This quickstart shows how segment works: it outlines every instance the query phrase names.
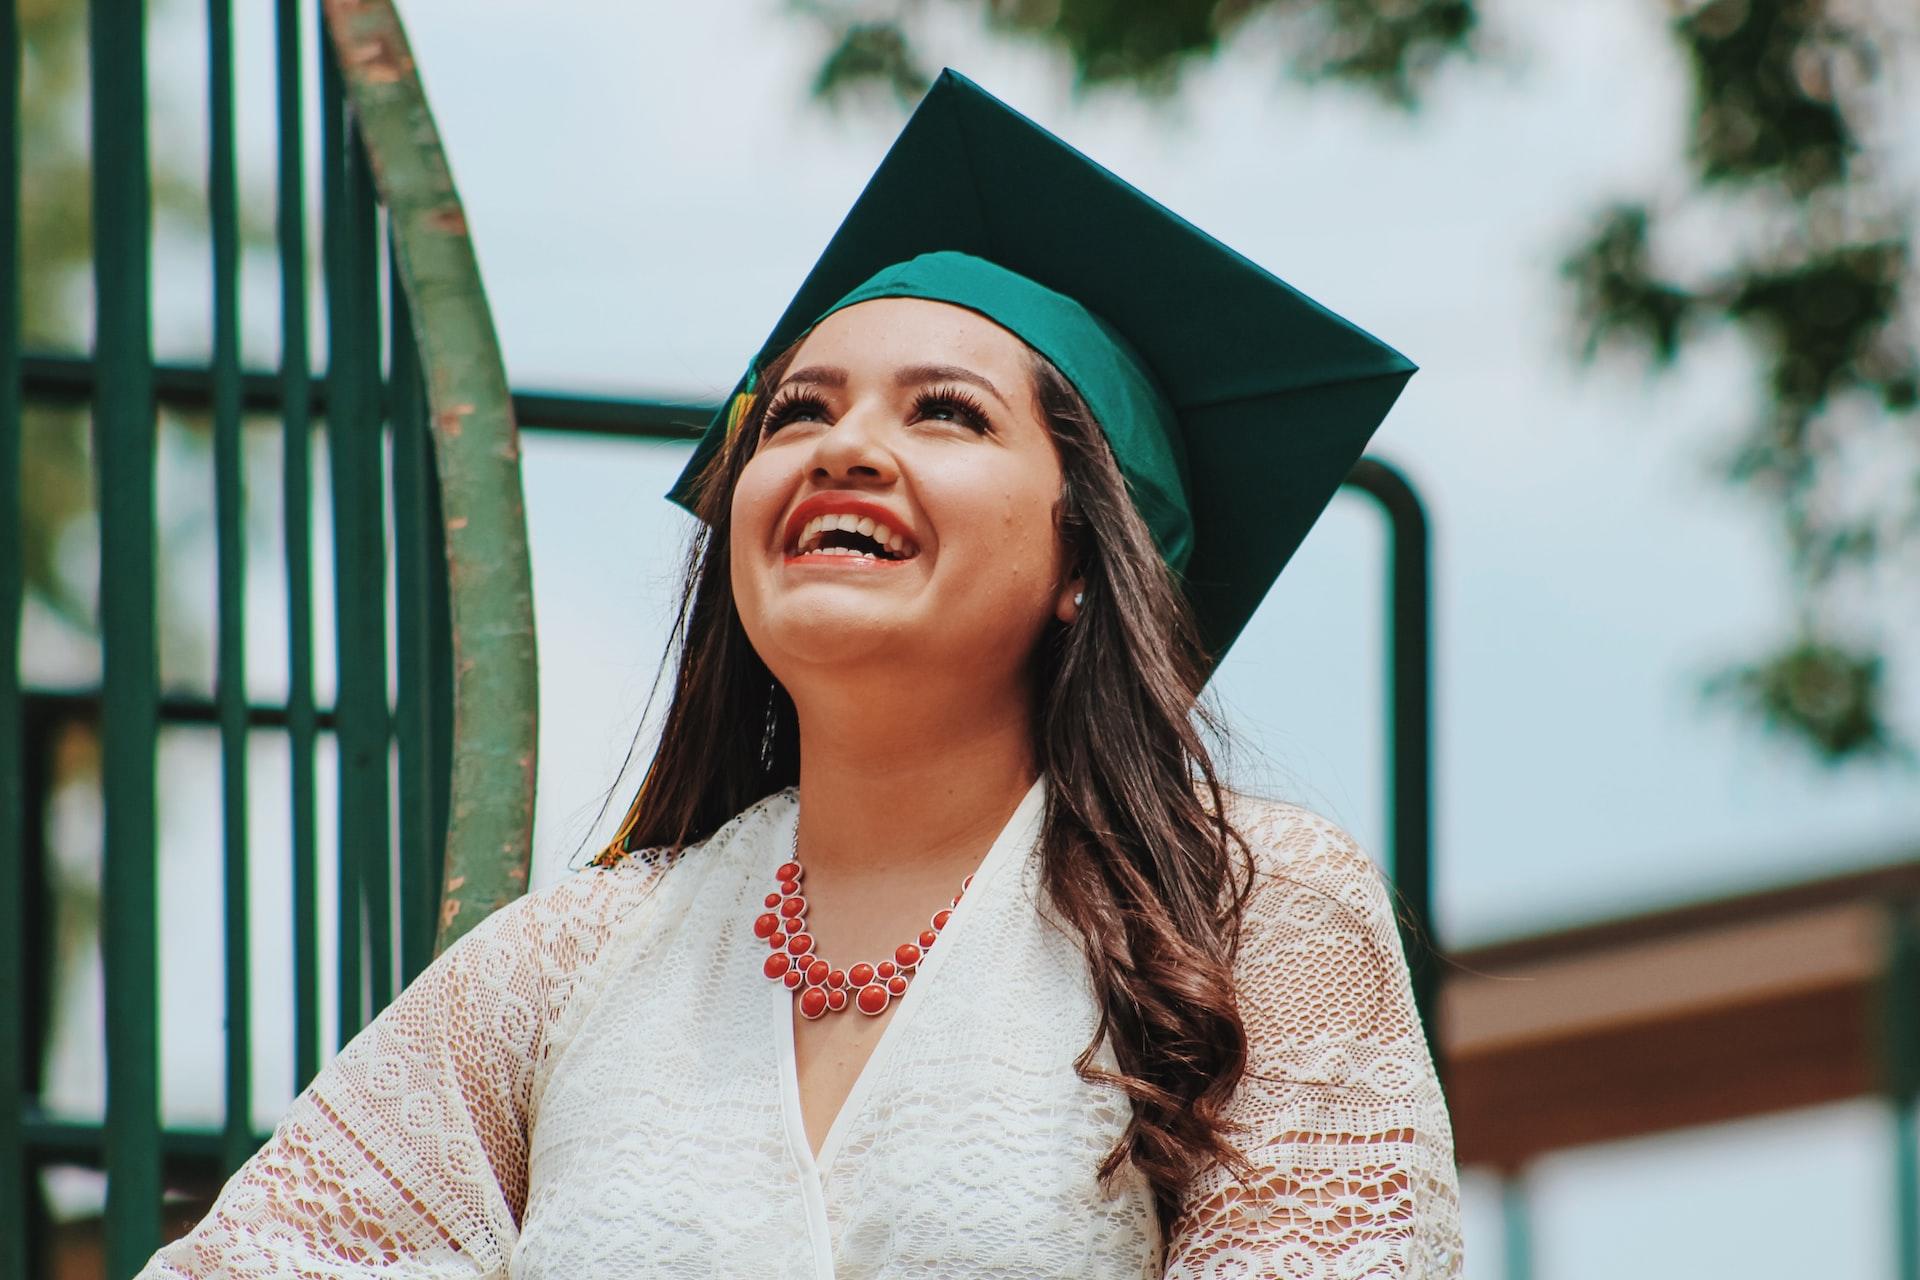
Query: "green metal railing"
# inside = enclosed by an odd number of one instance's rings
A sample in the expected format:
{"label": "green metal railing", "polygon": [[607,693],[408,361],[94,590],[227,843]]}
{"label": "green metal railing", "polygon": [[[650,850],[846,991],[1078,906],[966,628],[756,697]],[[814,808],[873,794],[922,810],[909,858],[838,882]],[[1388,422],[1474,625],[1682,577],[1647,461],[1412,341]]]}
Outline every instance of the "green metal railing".
{"label": "green metal railing", "polygon": [[[19,287],[0,288],[0,1277],[28,1276],[28,1248],[23,1211],[29,1200],[31,1175],[26,1158],[23,1109],[29,1077],[27,1024],[28,987],[26,946],[26,765],[23,749],[19,648],[25,582],[17,533],[23,526],[21,352],[22,304]],[[0,279],[20,279],[21,146],[19,72],[22,56],[17,5],[0,3],[0,149]]]}
{"label": "green metal railing", "polygon": [[[269,375],[243,376],[232,0],[206,4],[212,355],[206,370],[156,370],[151,353],[152,238],[144,6],[95,0],[88,15],[95,341],[88,360],[21,357],[21,27],[17,5],[0,5],[0,282],[0,613],[0,1276],[30,1275],[45,1256],[37,1173],[48,1162],[88,1163],[107,1172],[105,1246],[108,1275],[129,1275],[160,1242],[162,1187],[185,1170],[219,1177],[253,1152],[248,893],[248,744],[256,732],[284,732],[290,749],[294,1088],[304,1086],[322,1062],[317,758],[328,737],[338,753],[338,1041],[348,1039],[445,943],[524,888],[531,834],[535,699],[531,596],[514,424],[500,360],[459,204],[399,25],[387,3],[327,2],[316,78],[321,121],[320,194],[328,357],[322,385],[314,382],[307,319],[310,298],[302,122],[308,79],[300,0],[276,0],[281,368]],[[162,724],[210,724],[219,735],[225,1119],[216,1135],[165,1133],[160,1112],[155,768]],[[45,894],[47,766],[62,731],[89,724],[98,738],[105,823],[100,930],[105,993],[106,1107],[102,1125],[49,1118],[35,1106],[45,1018],[46,928],[30,918]],[[24,410],[65,404],[91,409],[99,526],[101,678],[97,691],[23,691],[17,675],[25,573],[19,541]],[[216,673],[210,700],[162,695],[158,660],[155,503],[157,408],[188,407],[206,426],[213,461]],[[251,705],[246,665],[244,453],[250,414],[280,417],[289,682],[284,706]],[[338,688],[332,709],[315,703],[312,438],[323,424],[327,445]],[[396,696],[389,702],[389,634],[397,645]]]}

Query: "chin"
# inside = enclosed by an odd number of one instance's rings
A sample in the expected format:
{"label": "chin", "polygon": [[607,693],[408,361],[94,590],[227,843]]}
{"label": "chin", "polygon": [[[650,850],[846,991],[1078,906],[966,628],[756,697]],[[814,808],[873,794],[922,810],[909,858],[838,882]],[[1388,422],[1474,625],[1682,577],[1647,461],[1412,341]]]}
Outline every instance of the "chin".
{"label": "chin", "polygon": [[778,678],[783,668],[828,666],[901,660],[915,647],[911,642],[916,627],[895,608],[875,607],[877,601],[859,599],[854,592],[809,592],[810,599],[790,599],[768,609],[757,625],[749,629],[749,638]]}

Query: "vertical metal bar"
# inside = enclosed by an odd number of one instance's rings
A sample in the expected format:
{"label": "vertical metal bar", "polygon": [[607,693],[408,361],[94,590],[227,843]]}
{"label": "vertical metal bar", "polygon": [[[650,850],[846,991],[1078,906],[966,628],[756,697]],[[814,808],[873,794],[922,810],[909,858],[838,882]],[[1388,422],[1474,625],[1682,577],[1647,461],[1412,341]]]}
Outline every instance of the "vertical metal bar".
{"label": "vertical metal bar", "polygon": [[1916,1099],[1911,1095],[1894,1103],[1894,1131],[1896,1162],[1895,1194],[1896,1198],[1896,1241],[1897,1275],[1900,1280],[1920,1280],[1920,1120],[1916,1114]]}
{"label": "vertical metal bar", "polygon": [[[345,257],[345,163],[347,126],[343,90],[337,67],[324,40],[319,42],[322,129],[321,159],[323,262],[327,336],[327,413],[325,426],[330,467],[334,559],[333,570],[336,606],[343,598],[351,566],[342,557],[344,504],[337,444],[349,414],[347,331],[351,323],[345,301],[351,276]],[[347,742],[351,715],[344,693],[349,679],[346,649],[346,615],[337,609],[335,621],[336,674],[334,690],[337,794],[336,927],[337,997],[335,1039],[342,1046],[363,1026],[361,864],[350,838],[362,828],[350,824]]]}
{"label": "vertical metal bar", "polygon": [[97,382],[93,407],[100,529],[100,611],[103,655],[102,776],[105,810],[102,928],[107,1060],[106,1119],[106,1261],[108,1275],[131,1275],[159,1244],[161,1181],[158,1074],[155,781],[157,734],[157,653],[155,619],[155,493],[150,298],[150,204],[146,112],[143,6],[94,0],[90,7],[91,99]]}
{"label": "vertical metal bar", "polygon": [[294,987],[294,1088],[301,1091],[320,1069],[320,1038],[315,750],[317,723],[313,686],[310,450],[311,444],[307,250],[302,106],[301,17],[299,0],[278,0],[276,15],[278,146],[278,240],[281,281],[281,384],[283,407],[283,494],[289,649],[288,721],[291,768],[292,942]]}
{"label": "vertical metal bar", "polygon": [[353,316],[350,379],[354,399],[341,440],[348,448],[352,510],[356,519],[353,585],[357,598],[354,620],[342,630],[354,649],[358,674],[353,687],[354,762],[364,825],[351,850],[362,859],[361,878],[366,940],[367,1018],[384,1008],[398,992],[393,982],[396,941],[393,918],[391,796],[392,725],[388,672],[385,434],[380,349],[380,242],[377,198],[367,155],[349,103],[345,186],[349,256],[355,275],[348,301]]}
{"label": "vertical metal bar", "polygon": [[27,1068],[25,928],[26,859],[22,704],[19,662],[19,639],[24,593],[21,474],[22,428],[20,327],[22,314],[19,237],[21,147],[19,129],[21,58],[17,5],[0,2],[0,1276],[26,1276],[28,1271],[28,1173],[23,1131]]}
{"label": "vertical metal bar", "polygon": [[398,700],[395,723],[399,757],[399,817],[401,982],[410,982],[432,959],[439,881],[435,871],[434,793],[445,782],[433,773],[434,751],[431,594],[436,586],[431,561],[440,551],[439,527],[431,522],[433,480],[424,391],[405,292],[397,262],[389,274],[391,306],[389,392],[395,545]]}
{"label": "vertical metal bar", "polygon": [[1916,1104],[1920,1097],[1920,907],[1908,901],[1895,904],[1890,923],[1887,967],[1882,998],[1882,1034],[1885,1086],[1893,1111],[1895,1178],[1896,1275],[1902,1280],[1920,1280],[1920,1123],[1916,1119]]}
{"label": "vertical metal bar", "polygon": [[446,543],[442,480],[429,422],[431,403],[423,378],[419,383],[425,496],[423,519],[431,551],[425,562],[427,607],[426,650],[429,746],[427,767],[430,780],[429,854],[423,891],[432,928],[427,941],[429,959],[439,951],[446,923],[441,899],[449,858],[452,791],[454,694],[452,605],[449,550]]}
{"label": "vertical metal bar", "polygon": [[1501,1174],[1501,1202],[1503,1261],[1502,1280],[1531,1280],[1533,1269],[1530,1210],[1524,1179],[1520,1171],[1508,1170]]}
{"label": "vertical metal bar", "polygon": [[332,105],[327,112],[339,145],[329,148],[328,171],[335,184],[328,222],[328,437],[332,483],[338,671],[337,720],[342,931],[342,989],[340,1035],[343,1042],[392,996],[388,743],[390,735],[386,680],[384,478],[382,463],[378,355],[379,312],[376,213],[372,181],[358,135],[343,107],[337,70],[323,46]]}
{"label": "vertical metal bar", "polygon": [[255,1149],[251,1132],[248,880],[247,803],[247,692],[245,670],[245,537],[239,329],[239,244],[235,138],[231,0],[208,0],[209,68],[209,205],[212,243],[213,401],[218,648],[215,698],[220,728],[224,873],[225,1120],[221,1153],[228,1169],[236,1169]]}
{"label": "vertical metal bar", "polygon": [[1438,966],[1433,952],[1439,945],[1432,922],[1431,603],[1430,555],[1427,520],[1417,492],[1400,471],[1371,456],[1357,462],[1346,481],[1366,491],[1382,505],[1390,524],[1388,693],[1388,776],[1392,807],[1390,870],[1396,887],[1426,939],[1403,936],[1416,1003],[1436,1067],[1444,1080],[1446,1064],[1437,1024]]}

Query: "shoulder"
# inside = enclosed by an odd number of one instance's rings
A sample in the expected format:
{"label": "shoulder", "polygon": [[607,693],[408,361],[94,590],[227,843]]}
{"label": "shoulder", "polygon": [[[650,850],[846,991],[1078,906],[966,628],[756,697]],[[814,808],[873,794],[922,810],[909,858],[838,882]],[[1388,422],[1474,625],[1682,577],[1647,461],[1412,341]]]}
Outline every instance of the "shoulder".
{"label": "shoulder", "polygon": [[1299,941],[1314,937],[1317,945],[1343,937],[1371,951],[1400,947],[1392,891],[1384,873],[1343,825],[1299,804],[1229,791],[1224,798],[1229,823],[1246,843],[1253,862],[1253,882],[1242,913],[1243,930],[1248,940],[1267,944],[1279,937]]}
{"label": "shoulder", "polygon": [[1236,794],[1226,805],[1232,824],[1248,844],[1255,866],[1254,883],[1243,907],[1235,969],[1258,1059],[1284,1052],[1286,1044],[1321,1044],[1332,1027],[1390,1038],[1417,1028],[1392,890],[1384,874],[1342,825],[1301,805]]}
{"label": "shoulder", "polygon": [[567,874],[552,884],[525,894],[496,914],[510,917],[515,927],[523,933],[546,935],[575,933],[585,935],[599,934],[613,927],[625,911],[647,896],[672,866],[675,860],[654,849],[628,853],[617,861],[602,863],[599,859]]}
{"label": "shoulder", "polygon": [[1356,840],[1341,824],[1299,804],[1226,790],[1224,807],[1230,826],[1245,840],[1254,861],[1257,881],[1285,880],[1342,889],[1346,895],[1368,896],[1384,887],[1384,876]]}
{"label": "shoulder", "polygon": [[704,838],[678,851],[652,847],[628,850],[612,846],[550,885],[528,893],[494,914],[500,929],[527,942],[554,967],[577,968],[589,963],[599,950],[667,880],[680,878],[735,853],[743,857],[761,851],[765,837],[774,832],[796,802],[791,787],[758,800]]}
{"label": "shoulder", "polygon": [[676,853],[658,848],[627,849],[617,840],[592,858],[580,874],[593,871],[647,874],[664,870],[698,852],[711,852],[743,843],[742,838],[762,834],[779,824],[797,806],[797,788],[790,786],[772,792],[749,805],[712,832]]}
{"label": "shoulder", "polygon": [[501,906],[448,949],[436,964],[445,968],[462,988],[478,981],[504,986],[550,1003],[562,1003],[580,974],[595,961],[606,945],[654,891],[670,866],[667,860],[636,855],[614,867],[587,866]]}

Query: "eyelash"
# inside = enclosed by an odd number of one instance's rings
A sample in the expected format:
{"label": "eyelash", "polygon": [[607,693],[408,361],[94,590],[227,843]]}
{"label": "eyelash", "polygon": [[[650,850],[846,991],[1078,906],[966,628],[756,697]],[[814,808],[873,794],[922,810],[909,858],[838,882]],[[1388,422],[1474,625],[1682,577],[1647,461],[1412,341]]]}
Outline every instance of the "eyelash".
{"label": "eyelash", "polygon": [[[979,399],[959,387],[937,387],[921,391],[916,395],[911,411],[916,421],[935,408],[945,408],[953,412],[954,420],[983,436],[991,431],[991,420]],[[829,413],[825,401],[815,393],[803,392],[782,393],[767,409],[762,426],[762,436],[769,436],[804,413],[812,413],[824,418]]]}

